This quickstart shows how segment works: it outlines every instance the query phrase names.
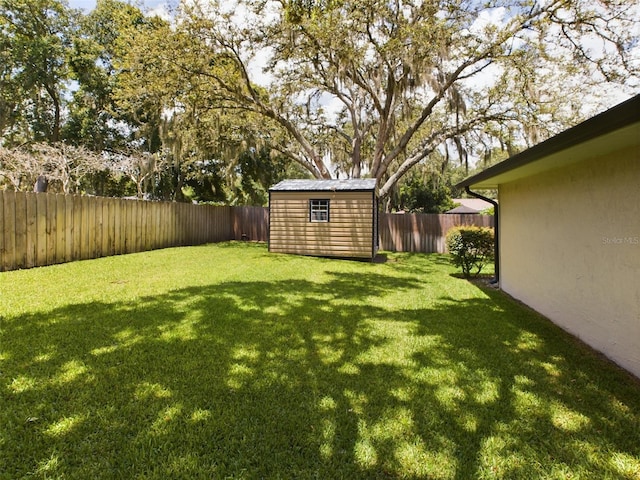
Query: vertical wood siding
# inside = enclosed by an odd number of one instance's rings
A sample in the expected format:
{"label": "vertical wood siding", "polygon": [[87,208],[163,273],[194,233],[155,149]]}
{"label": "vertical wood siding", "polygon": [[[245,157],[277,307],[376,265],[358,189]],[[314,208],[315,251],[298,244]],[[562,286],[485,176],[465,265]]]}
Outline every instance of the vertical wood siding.
{"label": "vertical wood siding", "polygon": [[108,198],[23,192],[0,191],[0,271],[5,271],[143,251],[169,247],[225,241],[233,239],[232,216],[232,207],[202,206],[196,205]]}

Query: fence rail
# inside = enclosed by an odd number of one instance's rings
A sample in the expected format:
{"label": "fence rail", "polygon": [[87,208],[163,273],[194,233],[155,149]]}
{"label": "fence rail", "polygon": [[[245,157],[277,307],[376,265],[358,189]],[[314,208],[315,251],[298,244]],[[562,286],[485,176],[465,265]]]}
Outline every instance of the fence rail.
{"label": "fence rail", "polygon": [[[241,207],[211,206],[70,195],[0,191],[0,271],[5,271],[163,248],[234,240],[268,241],[268,209],[263,207]],[[445,233],[455,225],[493,226],[493,217],[470,215],[381,214],[379,226],[380,248],[384,250],[429,253],[434,252],[445,253]]]}

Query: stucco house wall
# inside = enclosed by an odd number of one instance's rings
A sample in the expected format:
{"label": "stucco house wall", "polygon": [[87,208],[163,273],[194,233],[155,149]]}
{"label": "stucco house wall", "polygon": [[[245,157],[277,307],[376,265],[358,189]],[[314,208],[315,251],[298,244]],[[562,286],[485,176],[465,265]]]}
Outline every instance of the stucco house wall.
{"label": "stucco house wall", "polygon": [[503,290],[535,309],[640,378],[640,150],[637,145],[583,161],[499,185],[500,223],[500,285]]}
{"label": "stucco house wall", "polygon": [[496,264],[496,274],[503,290],[527,304],[640,378],[640,94],[462,181],[457,185],[472,195],[481,196],[478,190],[497,189],[499,193],[497,224],[499,260]]}

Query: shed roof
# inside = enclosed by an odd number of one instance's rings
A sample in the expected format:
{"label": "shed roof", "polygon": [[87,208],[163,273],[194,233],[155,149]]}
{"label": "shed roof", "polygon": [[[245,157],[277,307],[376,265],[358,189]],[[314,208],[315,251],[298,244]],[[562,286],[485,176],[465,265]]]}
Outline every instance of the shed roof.
{"label": "shed roof", "polygon": [[460,182],[457,187],[469,187],[481,189],[497,188],[501,184],[513,181],[543,172],[606,154],[610,152],[638,144],[640,137],[640,94],[557,135]]}
{"label": "shed roof", "polygon": [[291,179],[289,180],[284,180],[271,187],[269,191],[374,191],[376,188],[376,179],[353,179],[321,180]]}

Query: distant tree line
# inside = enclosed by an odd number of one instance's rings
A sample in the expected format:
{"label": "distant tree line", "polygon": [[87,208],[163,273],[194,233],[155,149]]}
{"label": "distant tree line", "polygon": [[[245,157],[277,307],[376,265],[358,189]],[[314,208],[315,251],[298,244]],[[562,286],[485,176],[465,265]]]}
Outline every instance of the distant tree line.
{"label": "distant tree line", "polygon": [[607,104],[606,91],[631,92],[638,86],[639,63],[636,10],[626,1],[553,0],[539,3],[523,0],[476,2],[438,1],[308,1],[194,0],[178,3],[166,18],[149,15],[124,0],[99,0],[91,13],[69,8],[67,0],[0,0],[0,188],[235,204],[267,204],[269,186],[284,178],[376,178],[387,210],[438,212],[451,206],[452,185],[471,170],[502,159],[573,124]]}

